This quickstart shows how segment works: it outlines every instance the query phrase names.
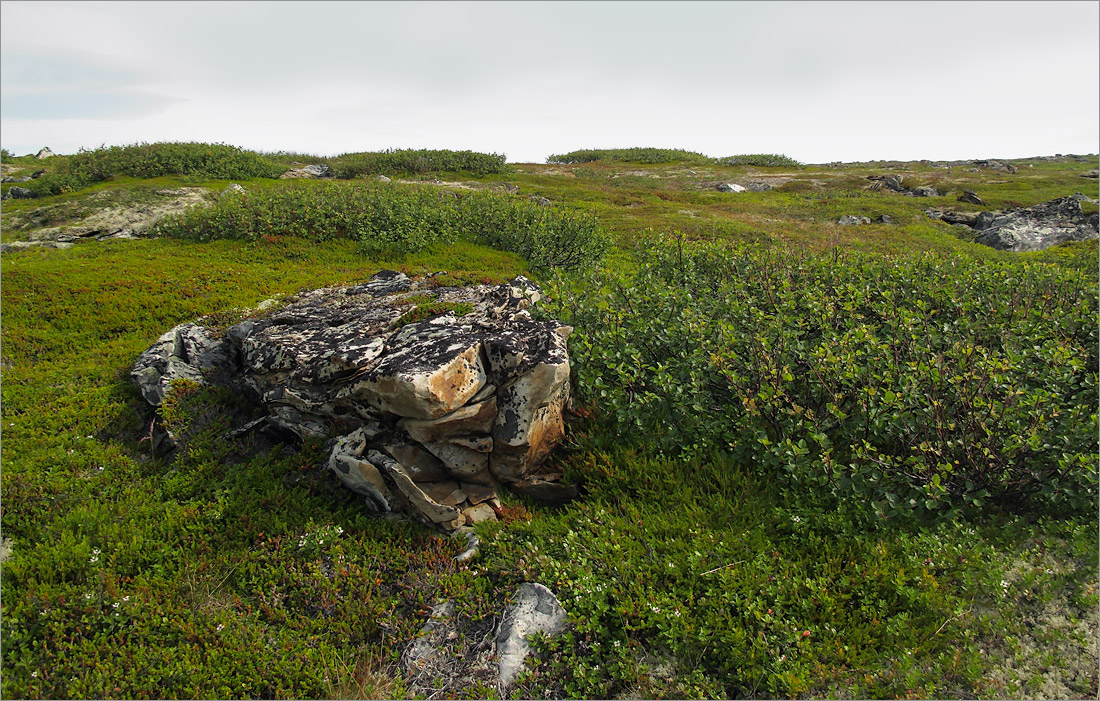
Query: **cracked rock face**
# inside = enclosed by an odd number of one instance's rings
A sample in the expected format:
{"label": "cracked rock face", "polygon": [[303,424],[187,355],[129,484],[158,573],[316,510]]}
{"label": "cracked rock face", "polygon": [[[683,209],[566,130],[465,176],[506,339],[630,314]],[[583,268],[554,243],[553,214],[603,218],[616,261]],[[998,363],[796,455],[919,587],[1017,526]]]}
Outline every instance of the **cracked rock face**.
{"label": "cracked rock face", "polygon": [[[399,273],[383,271],[360,285],[303,292],[263,318],[248,319],[233,326],[218,340],[198,324],[184,324],[166,333],[138,359],[131,374],[149,403],[158,406],[173,379],[229,381],[254,395],[267,411],[267,423],[305,438],[339,435],[327,463],[347,487],[362,495],[371,511],[403,511],[443,531],[495,517],[497,487],[539,476],[538,468],[564,435],[562,412],[570,397],[567,338],[572,329],[553,321],[534,321],[527,310],[541,298],[537,286],[520,276],[506,285],[432,289],[428,281],[413,281]],[[419,307],[431,304],[427,311],[451,310],[405,324]]]}
{"label": "cracked rock face", "polygon": [[982,232],[975,240],[979,243],[1001,250],[1020,252],[1042,250],[1061,243],[1098,238],[1096,219],[1087,217],[1082,212],[1080,201],[1072,197],[1065,197],[1030,207],[997,214],[975,222]]}

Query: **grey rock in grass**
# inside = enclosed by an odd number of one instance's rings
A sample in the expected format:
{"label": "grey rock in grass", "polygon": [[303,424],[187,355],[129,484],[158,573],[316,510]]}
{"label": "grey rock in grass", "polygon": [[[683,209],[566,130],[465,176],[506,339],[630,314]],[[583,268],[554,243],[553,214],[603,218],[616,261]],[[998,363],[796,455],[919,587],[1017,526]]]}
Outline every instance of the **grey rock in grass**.
{"label": "grey rock in grass", "polygon": [[1094,169],[1081,174],[1081,177],[1089,178],[1094,179],[1100,178],[1100,170]]}
{"label": "grey rock in grass", "polygon": [[774,188],[772,185],[766,182],[750,182],[746,184],[746,189],[751,192],[765,192],[770,191]]}
{"label": "grey rock in grass", "polygon": [[892,175],[873,175],[866,178],[872,182],[867,189],[875,190],[886,189],[890,191],[901,193],[908,193],[908,191],[902,184],[903,176],[890,174]]}
{"label": "grey rock in grass", "polygon": [[20,177],[10,176],[0,177],[0,183],[21,183],[28,182],[33,178],[30,176],[24,176]]}
{"label": "grey rock in grass", "polygon": [[232,195],[241,194],[245,193],[245,188],[237,183],[231,183],[218,195],[219,199]]}
{"label": "grey rock in grass", "polygon": [[40,149],[35,156],[38,159],[45,159],[51,157],[55,155],[49,147],[45,147]]}
{"label": "grey rock in grass", "polygon": [[909,191],[909,194],[916,197],[938,197],[942,194],[934,188],[929,186],[919,186]]}
{"label": "grey rock in grass", "polygon": [[967,190],[957,197],[957,201],[973,204],[981,206],[985,206],[986,204],[975,192]]}
{"label": "grey rock in grass", "polygon": [[379,175],[374,176],[374,180],[383,183],[390,183],[391,179],[384,175],[379,174]]}
{"label": "grey rock in grass", "polygon": [[16,186],[13,186],[6,191],[3,196],[3,199],[29,199],[34,197],[34,193],[28,189]]}
{"label": "grey rock in grass", "polygon": [[[340,434],[326,463],[348,488],[364,496],[367,508],[376,512],[402,511],[444,532],[496,517],[498,488],[539,474],[539,468],[564,435],[563,410],[570,398],[569,365],[566,340],[572,328],[553,321],[534,321],[529,310],[542,296],[537,286],[520,276],[503,285],[435,288],[432,277],[415,281],[400,273],[385,270],[361,284],[300,293],[262,315],[232,325],[216,340],[195,323],[182,325],[165,334],[139,358],[131,373],[149,404],[159,405],[173,379],[224,382],[255,398],[267,412],[267,424],[305,439]],[[429,305],[430,317],[404,323],[420,305]]]}
{"label": "grey rock in grass", "polygon": [[289,170],[280,176],[281,179],[316,179],[333,178],[337,174],[326,164],[312,164]]}
{"label": "grey rock in grass", "polygon": [[1043,203],[1032,207],[1017,209],[995,214],[981,213],[987,217],[975,222],[975,228],[982,230],[975,242],[997,249],[1016,252],[1039,251],[1061,243],[1098,238],[1096,223],[1082,213],[1080,201],[1072,197],[1065,197]]}
{"label": "grey rock in grass", "polygon": [[876,223],[889,224],[893,223],[894,219],[889,215],[883,214],[878,217],[875,220]]}
{"label": "grey rock in grass", "polygon": [[31,179],[37,179],[41,177],[46,173],[46,169],[40,169],[33,172],[30,176]]}
{"label": "grey rock in grass", "polygon": [[871,222],[870,218],[863,216],[844,215],[838,220],[837,224],[842,226],[859,225],[870,224]]}
{"label": "grey rock in grass", "polygon": [[498,659],[497,663],[500,683],[504,687],[510,686],[522,668],[525,660],[531,651],[530,637],[539,633],[549,636],[556,636],[565,630],[568,624],[568,616],[555,595],[546,586],[536,583],[523,583],[518,587],[514,603],[506,610],[496,640]]}
{"label": "grey rock in grass", "polygon": [[1017,173],[1017,167],[1010,164],[1006,164],[995,160],[976,160],[971,163],[980,168],[985,168],[1013,174]]}
{"label": "grey rock in grass", "polygon": [[214,337],[209,330],[195,323],[187,323],[173,328],[161,336],[151,347],[141,354],[131,371],[131,376],[148,403],[157,406],[162,402],[172,382],[181,379],[202,384],[206,382],[204,373],[230,368],[232,361],[230,350],[222,340]]}
{"label": "grey rock in grass", "polygon": [[732,183],[721,183],[715,188],[720,192],[738,193],[746,191],[746,188],[738,184]]}

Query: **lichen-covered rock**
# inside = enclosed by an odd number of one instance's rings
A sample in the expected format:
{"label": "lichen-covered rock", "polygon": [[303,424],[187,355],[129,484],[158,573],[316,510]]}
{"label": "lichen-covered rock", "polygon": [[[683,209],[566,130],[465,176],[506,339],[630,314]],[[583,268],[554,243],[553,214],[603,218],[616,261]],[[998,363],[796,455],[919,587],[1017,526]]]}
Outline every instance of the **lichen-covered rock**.
{"label": "lichen-covered rock", "polygon": [[1019,252],[1042,250],[1064,242],[1096,239],[1098,235],[1096,224],[1082,212],[1080,201],[1072,197],[1065,197],[1043,203],[1032,207],[1013,210],[1002,213],[982,213],[974,226],[982,231],[974,241],[999,250]]}
{"label": "lichen-covered rock", "polygon": [[[412,281],[402,274],[386,270],[360,285],[303,292],[266,311],[267,317],[248,319],[230,327],[219,339],[194,323],[177,327],[157,341],[136,363],[133,374],[149,404],[159,405],[172,378],[202,379],[215,376],[252,394],[267,411],[267,424],[305,438],[340,435],[326,463],[348,488],[364,496],[369,509],[379,512],[403,511],[446,531],[495,516],[497,488],[534,474],[565,433],[561,414],[569,398],[569,363],[566,340],[572,328],[553,321],[533,321],[528,310],[542,297],[538,287],[521,276],[504,285],[481,285],[462,288],[433,287],[430,280]],[[402,323],[423,303],[436,314],[412,323]]]}
{"label": "lichen-covered rock", "polygon": [[233,360],[224,342],[216,338],[206,329],[194,323],[186,323],[172,329],[161,336],[150,348],[143,352],[131,371],[131,375],[147,402],[153,405],[159,405],[173,380],[182,379],[203,383],[208,374],[218,371],[233,370]]}

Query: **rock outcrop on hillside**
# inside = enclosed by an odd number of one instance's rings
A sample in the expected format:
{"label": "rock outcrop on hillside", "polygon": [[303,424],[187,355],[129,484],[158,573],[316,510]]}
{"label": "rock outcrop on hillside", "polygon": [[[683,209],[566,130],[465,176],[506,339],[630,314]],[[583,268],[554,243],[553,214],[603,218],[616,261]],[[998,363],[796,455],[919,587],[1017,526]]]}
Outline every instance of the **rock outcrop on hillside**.
{"label": "rock outcrop on hillside", "polygon": [[974,241],[998,250],[1018,252],[1038,251],[1063,243],[1098,238],[1098,218],[1096,214],[1087,217],[1082,211],[1081,202],[1084,196],[1078,195],[1053,200],[1031,207],[1014,209],[1006,211],[964,212],[930,209],[926,213],[929,217],[958,225],[965,225],[980,232]]}
{"label": "rock outcrop on hillside", "polygon": [[570,396],[567,338],[572,329],[557,322],[532,320],[529,310],[541,297],[538,287],[521,276],[504,285],[438,289],[386,270],[360,285],[303,292],[265,318],[248,319],[230,327],[219,339],[196,323],[184,324],[166,333],[139,358],[131,374],[148,403],[159,406],[174,379],[231,383],[252,395],[267,410],[266,422],[304,438],[340,435],[326,463],[347,487],[363,495],[369,509],[379,512],[402,511],[446,531],[495,516],[498,485],[547,488],[558,476],[538,474],[538,468],[564,435],[562,412]]}
{"label": "rock outcrop on hillside", "polygon": [[938,197],[942,194],[934,188],[929,186],[920,186],[913,188],[908,188],[903,185],[903,176],[890,174],[892,175],[873,175],[866,178],[872,182],[865,188],[873,191],[877,191],[884,188],[896,193],[915,197]]}

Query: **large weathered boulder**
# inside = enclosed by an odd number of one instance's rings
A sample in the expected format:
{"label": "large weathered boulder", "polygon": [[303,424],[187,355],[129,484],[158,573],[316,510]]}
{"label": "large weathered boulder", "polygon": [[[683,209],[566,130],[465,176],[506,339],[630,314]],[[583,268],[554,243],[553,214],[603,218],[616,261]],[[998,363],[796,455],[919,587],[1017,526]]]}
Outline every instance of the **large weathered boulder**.
{"label": "large weathered boulder", "polygon": [[1064,197],[1031,207],[1012,210],[998,214],[983,212],[975,223],[975,228],[982,230],[975,241],[1000,250],[1019,252],[1042,250],[1061,243],[1098,238],[1096,222],[1082,213],[1080,201],[1072,197]]}
{"label": "large weathered boulder", "polygon": [[368,507],[376,512],[403,511],[446,531],[495,516],[497,487],[540,476],[538,469],[565,434],[562,413],[570,394],[567,338],[572,329],[557,322],[532,320],[529,310],[541,297],[538,287],[521,276],[500,286],[432,287],[429,280],[413,281],[401,273],[386,270],[359,285],[302,292],[260,318],[251,318],[230,327],[216,340],[196,324],[183,324],[164,335],[138,359],[132,374],[148,403],[158,406],[173,379],[230,381],[254,396],[267,411],[267,423],[304,438],[343,435],[333,447],[327,463],[348,488],[364,496]]}
{"label": "large weathered boulder", "polygon": [[37,152],[35,156],[38,159],[45,159],[51,157],[55,155],[49,147],[44,147]]}

